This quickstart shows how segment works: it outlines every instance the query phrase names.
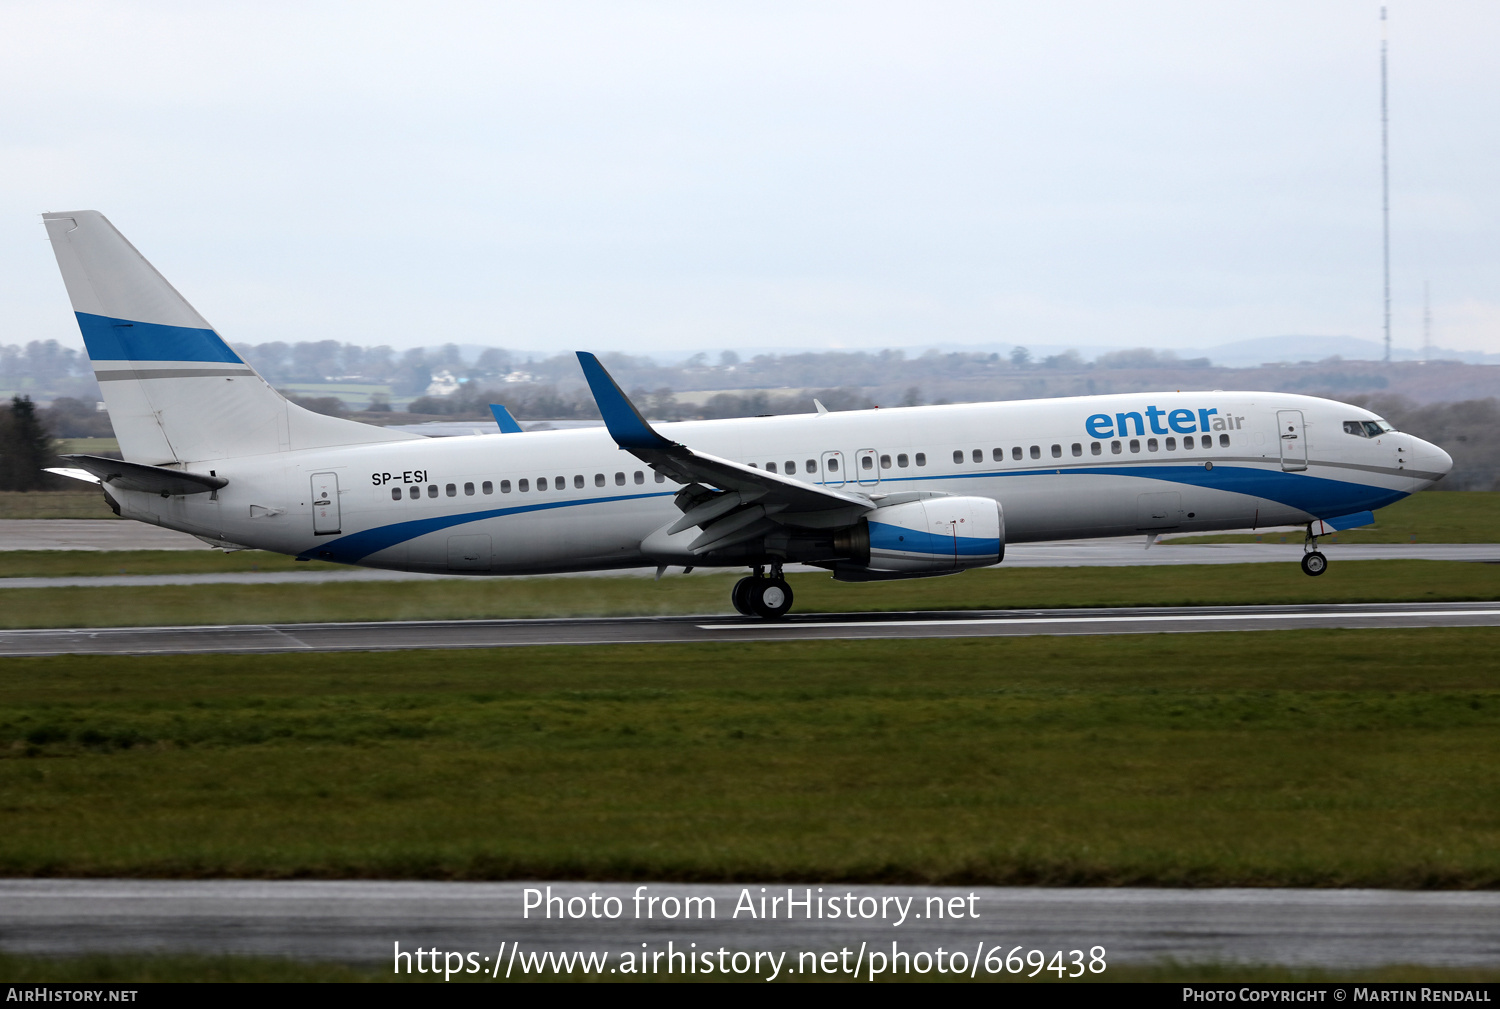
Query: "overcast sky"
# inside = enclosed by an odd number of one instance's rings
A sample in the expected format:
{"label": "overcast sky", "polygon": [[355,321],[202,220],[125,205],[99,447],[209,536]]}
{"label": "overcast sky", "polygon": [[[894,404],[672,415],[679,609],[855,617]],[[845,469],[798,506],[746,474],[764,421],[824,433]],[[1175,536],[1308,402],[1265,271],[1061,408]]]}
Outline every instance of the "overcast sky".
{"label": "overcast sky", "polygon": [[[42,211],[102,210],[230,341],[327,340],[406,347],[454,341],[546,350],[667,351],[1001,343],[1192,348],[1279,334],[1381,336],[1379,3],[1348,0],[1236,3],[761,3],[0,3],[0,300],[7,313],[0,344],[50,338],[82,346],[38,216]],[[1390,5],[1393,271],[1396,345],[1420,345],[1423,283],[1430,280],[1437,345],[1500,353],[1500,4],[1487,0]]]}

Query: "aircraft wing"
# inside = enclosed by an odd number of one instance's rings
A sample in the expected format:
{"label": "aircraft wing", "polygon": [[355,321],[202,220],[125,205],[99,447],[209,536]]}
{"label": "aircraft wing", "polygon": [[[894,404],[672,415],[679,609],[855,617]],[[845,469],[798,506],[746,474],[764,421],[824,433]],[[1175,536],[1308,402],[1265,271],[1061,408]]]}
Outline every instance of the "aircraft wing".
{"label": "aircraft wing", "polygon": [[605,424],[617,444],[671,480],[687,485],[676,501],[685,514],[667,530],[668,536],[698,525],[705,531],[689,548],[698,553],[721,548],[764,531],[774,515],[774,523],[812,528],[834,528],[849,524],[877,506],[868,496],[807,483],[694,450],[660,435],[649,424],[593,354],[578,351],[578,357]]}

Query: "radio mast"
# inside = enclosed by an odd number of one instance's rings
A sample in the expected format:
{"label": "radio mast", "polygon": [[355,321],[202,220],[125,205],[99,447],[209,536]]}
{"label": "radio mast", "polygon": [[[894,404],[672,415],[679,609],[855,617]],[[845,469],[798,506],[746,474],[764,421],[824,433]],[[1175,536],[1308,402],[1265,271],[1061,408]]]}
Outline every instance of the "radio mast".
{"label": "radio mast", "polygon": [[1423,362],[1431,361],[1432,351],[1431,328],[1432,320],[1430,306],[1430,292],[1428,282],[1424,281],[1423,343]]}
{"label": "radio mast", "polygon": [[1389,185],[1388,150],[1388,116],[1386,7],[1382,6],[1381,11],[1382,32],[1381,57],[1382,199],[1384,299],[1384,362],[1389,363],[1391,359],[1391,303],[1390,270]]}

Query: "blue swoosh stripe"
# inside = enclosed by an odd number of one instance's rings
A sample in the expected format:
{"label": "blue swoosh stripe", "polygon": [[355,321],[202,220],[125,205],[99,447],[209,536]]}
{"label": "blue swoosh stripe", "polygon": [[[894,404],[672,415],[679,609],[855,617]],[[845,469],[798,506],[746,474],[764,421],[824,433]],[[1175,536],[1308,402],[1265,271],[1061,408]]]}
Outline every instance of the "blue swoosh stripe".
{"label": "blue swoosh stripe", "polygon": [[649,493],[589,499],[556,501],[419,519],[394,523],[340,537],[304,551],[297,556],[299,560],[326,560],[353,565],[373,553],[432,532],[491,518],[577,506],[673,496],[673,492],[653,492]]}
{"label": "blue swoosh stripe", "polygon": [[243,363],[240,357],[213,330],[148,323],[75,312],[89,357],[92,361],[153,361],[227,363]]}
{"label": "blue swoosh stripe", "polygon": [[[955,537],[950,534],[938,534],[872,521],[868,523],[872,549],[946,556],[953,556],[955,552]],[[1000,548],[999,540],[994,538],[956,537],[957,555],[962,556],[979,556],[998,555]]]}
{"label": "blue swoosh stripe", "polygon": [[1264,498],[1326,519],[1351,513],[1378,509],[1409,496],[1406,492],[1375,486],[1281,471],[1218,464],[1211,470],[1202,465],[1139,465],[1141,466],[1079,467],[1054,466],[1005,471],[986,471],[886,478],[882,482],[950,481],[966,479],[1054,475],[1076,476],[1087,475],[1127,476],[1200,487]]}

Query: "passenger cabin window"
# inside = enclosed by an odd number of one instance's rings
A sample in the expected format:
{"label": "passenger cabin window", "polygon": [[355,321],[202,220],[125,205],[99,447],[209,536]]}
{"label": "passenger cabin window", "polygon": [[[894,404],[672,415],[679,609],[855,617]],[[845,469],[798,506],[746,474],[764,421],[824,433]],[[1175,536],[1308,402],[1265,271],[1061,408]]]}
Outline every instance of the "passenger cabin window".
{"label": "passenger cabin window", "polygon": [[829,472],[838,472],[839,468],[839,462],[837,458],[832,458],[832,457],[826,460],[826,467]]}
{"label": "passenger cabin window", "polygon": [[471,482],[466,482],[464,485],[464,492],[465,496],[473,496],[475,493],[475,485]]}
{"label": "passenger cabin window", "polygon": [[1061,458],[1063,453],[1061,445],[1057,444],[1051,445],[1051,454],[1053,458]]}
{"label": "passenger cabin window", "polygon": [[925,467],[927,460],[925,454],[918,452],[914,457],[916,466],[921,467]]}
{"label": "passenger cabin window", "polygon": [[908,455],[904,453],[899,453],[896,458],[897,466],[900,468],[907,468],[909,464],[909,459]]}
{"label": "passenger cabin window", "polygon": [[883,454],[880,458],[880,466],[883,471],[891,468],[892,464],[891,456],[887,454]]}
{"label": "passenger cabin window", "polygon": [[664,475],[660,472],[655,472],[655,483],[664,483],[665,479]]}
{"label": "passenger cabin window", "polygon": [[634,483],[637,485],[643,485],[645,482],[643,471],[634,471]]}
{"label": "passenger cabin window", "polygon": [[777,464],[773,461],[765,463],[766,472],[774,473],[778,472]]}
{"label": "passenger cabin window", "polygon": [[867,455],[861,457],[860,459],[861,469],[868,471],[873,470],[874,466],[874,459]]}
{"label": "passenger cabin window", "polygon": [[1079,443],[1073,443],[1071,447],[1071,454],[1075,457],[1079,457],[1083,455],[1082,445]]}
{"label": "passenger cabin window", "polygon": [[981,449],[974,449],[972,452],[972,461],[977,464],[983,462],[983,453]]}
{"label": "passenger cabin window", "polygon": [[784,472],[788,475],[795,475],[797,471],[795,460],[787,460],[784,465]]}
{"label": "passenger cabin window", "polygon": [[1023,447],[1017,446],[1012,449],[1012,458],[1017,461],[1023,460]]}
{"label": "passenger cabin window", "polygon": [[1156,438],[1151,438],[1147,440],[1147,451],[1154,452],[1158,451],[1159,445]]}
{"label": "passenger cabin window", "polygon": [[606,479],[604,473],[596,473],[594,481],[596,487],[604,487],[606,484]]}
{"label": "passenger cabin window", "polygon": [[1176,439],[1173,437],[1167,437],[1164,442],[1166,451],[1175,451],[1177,446]]}
{"label": "passenger cabin window", "polygon": [[438,497],[438,489],[437,485],[429,485],[427,489],[428,498],[434,498]]}
{"label": "passenger cabin window", "polygon": [[1220,434],[1219,439],[1220,448],[1228,448],[1230,445],[1230,436],[1227,434]]}
{"label": "passenger cabin window", "polygon": [[503,494],[509,494],[511,491],[511,482],[508,480],[502,480],[500,483],[500,492]]}
{"label": "passenger cabin window", "polygon": [[484,481],[481,485],[481,492],[485,495],[493,495],[493,483],[490,481]]}
{"label": "passenger cabin window", "polygon": [[446,485],[445,490],[446,496],[451,497],[457,497],[457,489],[455,484],[450,483]]}
{"label": "passenger cabin window", "polygon": [[1039,446],[1034,445],[1030,447],[1030,456],[1033,460],[1041,458],[1041,451]]}
{"label": "passenger cabin window", "polygon": [[1004,458],[1004,450],[998,447],[993,449],[992,454],[992,460],[996,462],[1001,462]]}
{"label": "passenger cabin window", "polygon": [[566,489],[567,485],[565,476],[558,475],[555,479],[554,485],[555,489],[560,491]]}
{"label": "passenger cabin window", "polygon": [[1131,439],[1129,443],[1129,448],[1132,453],[1139,453],[1141,449],[1141,444],[1139,439]]}
{"label": "passenger cabin window", "polygon": [[1184,437],[1183,442],[1183,448],[1186,450],[1192,450],[1195,446],[1195,441],[1193,436],[1189,435]]}
{"label": "passenger cabin window", "polygon": [[953,462],[956,464],[963,464],[964,458],[962,450],[955,450],[953,453]]}
{"label": "passenger cabin window", "polygon": [[1118,440],[1111,441],[1111,453],[1117,455],[1122,453],[1122,443]]}
{"label": "passenger cabin window", "polygon": [[399,487],[393,487],[391,491],[391,496],[393,500],[402,500],[402,489]]}
{"label": "passenger cabin window", "polygon": [[585,486],[585,478],[580,474],[576,474],[574,477],[574,489],[583,489]]}
{"label": "passenger cabin window", "polygon": [[1090,451],[1092,455],[1097,456],[1102,455],[1102,446],[1100,442],[1096,441],[1091,443]]}
{"label": "passenger cabin window", "polygon": [[548,488],[548,481],[546,477],[537,478],[537,491],[546,491]]}
{"label": "passenger cabin window", "polygon": [[817,461],[814,459],[809,459],[805,461],[805,471],[810,474],[815,474],[817,471]]}
{"label": "passenger cabin window", "polygon": [[616,472],[614,479],[615,485],[620,486],[624,486],[626,482],[626,478],[624,472]]}
{"label": "passenger cabin window", "polygon": [[528,479],[518,479],[518,491],[524,493],[529,492],[530,488]]}

